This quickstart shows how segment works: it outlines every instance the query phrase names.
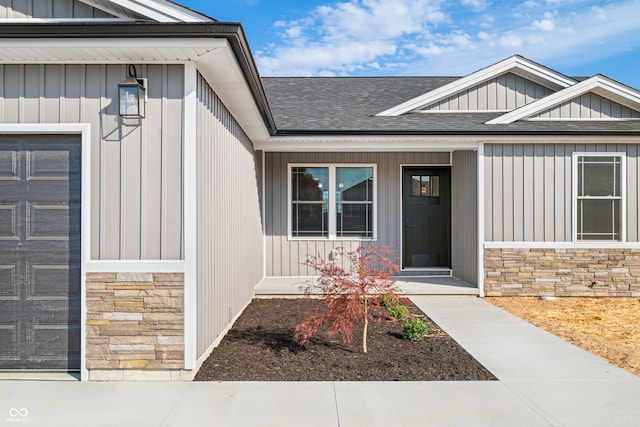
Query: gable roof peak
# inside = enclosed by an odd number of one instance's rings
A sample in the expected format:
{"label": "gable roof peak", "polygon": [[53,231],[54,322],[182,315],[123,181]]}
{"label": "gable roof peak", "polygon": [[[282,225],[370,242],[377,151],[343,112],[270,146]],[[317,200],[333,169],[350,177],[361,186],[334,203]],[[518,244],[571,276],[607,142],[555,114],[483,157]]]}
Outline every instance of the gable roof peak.
{"label": "gable roof peak", "polygon": [[591,92],[609,99],[637,111],[640,111],[640,91],[620,83],[601,74],[597,74],[571,86],[536,101],[495,118],[486,122],[486,124],[509,124],[522,119],[530,117],[587,93]]}
{"label": "gable roof peak", "polygon": [[377,116],[397,116],[407,113],[436,102],[489,80],[510,72],[540,84],[553,90],[560,90],[575,84],[576,80],[532,61],[520,55],[516,54],[494,64],[484,68],[436,89],[411,99],[377,114]]}

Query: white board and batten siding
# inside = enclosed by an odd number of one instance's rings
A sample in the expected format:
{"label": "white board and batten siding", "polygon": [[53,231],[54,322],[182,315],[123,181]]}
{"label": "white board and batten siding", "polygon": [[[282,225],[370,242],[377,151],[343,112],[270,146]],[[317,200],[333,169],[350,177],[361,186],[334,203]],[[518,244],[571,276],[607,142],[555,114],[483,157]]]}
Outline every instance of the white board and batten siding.
{"label": "white board and batten siding", "polygon": [[[265,156],[265,188],[266,276],[307,276],[315,274],[310,268],[304,265],[307,255],[319,254],[326,257],[331,250],[341,246],[350,251],[361,245],[373,244],[381,246],[392,245],[395,250],[401,251],[401,209],[402,204],[401,175],[402,165],[450,165],[452,155],[447,152],[387,153],[269,153]],[[359,164],[375,164],[377,169],[377,241],[364,240],[292,239],[288,238],[288,164]],[[454,160],[452,174],[452,206],[454,218],[452,223],[454,227],[460,225],[465,231],[454,234],[452,244],[454,254],[464,255],[463,259],[474,258],[476,253],[475,245],[465,249],[460,246],[469,245],[470,239],[466,232],[474,233],[475,225],[466,223],[475,221],[475,200],[473,187],[477,179],[463,183],[469,174],[473,175],[476,161],[476,154],[470,151],[465,154],[453,154]],[[462,273],[471,280],[475,277],[475,273],[471,271]],[[458,167],[463,168],[470,167],[467,171],[456,171]],[[456,200],[458,190],[461,198]]]}
{"label": "white board and batten siding", "polygon": [[115,18],[113,16],[79,1],[73,0],[0,0],[0,19],[28,19],[32,18],[39,19],[73,18],[77,19],[90,18]]}
{"label": "white board and batten siding", "polygon": [[552,93],[551,89],[512,73],[506,73],[500,76],[493,78],[421,109],[424,112],[453,111],[509,111],[520,107],[542,98]]}
{"label": "white board and batten siding", "polygon": [[626,152],[626,241],[631,242],[640,242],[639,220],[640,202],[638,195],[640,187],[640,152],[638,144],[559,144],[486,144],[484,150],[484,170],[485,240],[489,242],[572,242],[572,153],[577,152]]}
{"label": "white board and batten siding", "polygon": [[534,119],[640,119],[640,112],[594,93],[587,93],[533,116]]}
{"label": "white board and batten siding", "polygon": [[478,204],[477,175],[477,152],[469,150],[453,151],[452,156],[451,189],[452,194],[451,201],[451,226],[452,252],[451,256],[453,275],[458,278],[473,284],[477,284],[478,264],[478,227],[477,208]]}
{"label": "white board and batten siding", "polygon": [[118,114],[118,86],[126,77],[126,65],[0,65],[0,122],[15,124],[50,123],[89,123],[91,127],[91,258],[97,260],[183,260],[182,231],[182,130],[181,120],[183,105],[183,65],[137,65],[138,76],[148,78],[147,118],[124,125]]}
{"label": "white board and batten siding", "polygon": [[254,151],[252,144],[238,123],[201,75],[197,77],[197,232],[197,357],[201,356],[252,298],[255,287],[263,276],[263,258],[261,207],[261,185],[260,158]]}

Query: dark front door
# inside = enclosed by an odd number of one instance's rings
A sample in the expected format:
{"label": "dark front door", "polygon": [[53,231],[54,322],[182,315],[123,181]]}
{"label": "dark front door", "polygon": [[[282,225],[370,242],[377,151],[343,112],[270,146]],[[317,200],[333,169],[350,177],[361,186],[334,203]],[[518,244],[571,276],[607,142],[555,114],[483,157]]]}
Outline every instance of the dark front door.
{"label": "dark front door", "polygon": [[404,167],[403,172],[403,235],[402,264],[403,268],[415,268],[438,267],[450,268],[450,238],[451,234],[450,225],[450,167]]}
{"label": "dark front door", "polygon": [[81,147],[79,138],[64,136],[1,136],[0,141],[0,369],[79,370],[80,366],[80,243]]}

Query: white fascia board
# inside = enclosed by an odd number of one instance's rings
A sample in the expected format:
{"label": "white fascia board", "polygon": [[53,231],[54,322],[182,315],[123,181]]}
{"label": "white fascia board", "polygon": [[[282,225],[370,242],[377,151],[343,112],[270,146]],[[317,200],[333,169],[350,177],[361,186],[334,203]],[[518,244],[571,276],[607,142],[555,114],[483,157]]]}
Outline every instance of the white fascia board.
{"label": "white fascia board", "polygon": [[[492,135],[458,135],[392,136],[273,136],[268,139],[257,141],[254,145],[256,150],[267,152],[317,152],[321,151],[338,152],[450,152],[458,150],[477,150],[480,144],[536,144],[540,143],[551,144],[602,144],[602,136],[594,135],[512,135],[507,133]],[[608,136],[608,141],[614,143],[637,143],[637,136],[631,135]]]}
{"label": "white fascia board", "polygon": [[608,94],[620,97],[627,101],[630,106],[635,106],[635,109],[640,110],[640,92],[627,87],[600,75],[596,75],[588,79],[550,95],[508,113],[486,122],[486,124],[508,124],[533,115],[540,113],[584,94],[592,91],[605,96]]}
{"label": "white fascia board", "polygon": [[398,116],[419,108],[433,103],[503,74],[510,71],[518,71],[518,74],[525,76],[532,75],[545,82],[552,88],[565,88],[570,86],[576,84],[576,81],[562,74],[541,66],[520,56],[512,56],[500,62],[461,78],[441,87],[391,108],[376,114],[378,116]]}
{"label": "white fascia board", "polygon": [[373,136],[351,137],[346,136],[290,137],[274,136],[265,141],[259,141],[254,148],[267,152],[315,152],[319,151],[342,152],[401,152],[405,151],[416,152],[448,152],[458,150],[468,150],[477,149],[479,137],[457,136],[383,136],[377,137]]}
{"label": "white fascia board", "polygon": [[211,19],[179,6],[177,4],[165,1],[143,0],[109,0],[113,3],[119,6],[130,10],[138,14],[145,16],[150,19],[159,22],[211,22]]}

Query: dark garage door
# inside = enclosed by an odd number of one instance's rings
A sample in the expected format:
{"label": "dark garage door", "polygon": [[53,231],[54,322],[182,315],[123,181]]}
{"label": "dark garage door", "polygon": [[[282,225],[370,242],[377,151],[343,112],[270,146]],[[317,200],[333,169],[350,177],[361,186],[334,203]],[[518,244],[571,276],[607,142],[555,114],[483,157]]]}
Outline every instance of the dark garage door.
{"label": "dark garage door", "polygon": [[81,162],[81,146],[78,136],[38,135],[34,136],[0,136],[0,370],[27,369],[56,370],[80,370],[80,228]]}

